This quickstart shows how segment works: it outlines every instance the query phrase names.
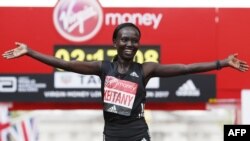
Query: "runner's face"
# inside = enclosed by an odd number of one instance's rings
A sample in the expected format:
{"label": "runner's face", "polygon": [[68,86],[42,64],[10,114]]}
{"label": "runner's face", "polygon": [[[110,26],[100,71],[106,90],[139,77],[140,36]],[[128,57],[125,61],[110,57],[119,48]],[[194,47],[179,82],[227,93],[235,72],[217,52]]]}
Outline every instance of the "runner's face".
{"label": "runner's face", "polygon": [[140,41],[139,32],[133,27],[125,27],[119,30],[117,38],[114,43],[114,46],[117,47],[118,56],[119,56],[123,59],[128,60],[132,60],[134,57],[139,47],[139,39]]}

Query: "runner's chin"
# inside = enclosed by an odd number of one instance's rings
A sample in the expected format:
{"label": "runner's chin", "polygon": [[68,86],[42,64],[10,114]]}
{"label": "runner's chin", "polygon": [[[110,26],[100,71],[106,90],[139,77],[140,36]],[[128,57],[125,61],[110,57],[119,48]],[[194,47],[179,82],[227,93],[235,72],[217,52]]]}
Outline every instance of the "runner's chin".
{"label": "runner's chin", "polygon": [[123,55],[125,59],[133,59],[135,55],[135,53],[133,52],[124,52]]}

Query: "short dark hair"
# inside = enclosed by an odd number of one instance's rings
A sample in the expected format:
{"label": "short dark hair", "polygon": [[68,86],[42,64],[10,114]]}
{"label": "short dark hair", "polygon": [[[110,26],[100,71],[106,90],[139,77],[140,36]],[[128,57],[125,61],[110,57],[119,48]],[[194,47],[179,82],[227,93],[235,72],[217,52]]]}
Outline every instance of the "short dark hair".
{"label": "short dark hair", "polygon": [[127,27],[133,27],[138,31],[139,35],[139,40],[141,36],[141,34],[140,30],[135,24],[131,23],[127,22],[129,23],[123,23],[118,25],[115,29],[113,33],[113,36],[112,41],[114,42],[116,39],[118,35],[118,33],[122,28]]}

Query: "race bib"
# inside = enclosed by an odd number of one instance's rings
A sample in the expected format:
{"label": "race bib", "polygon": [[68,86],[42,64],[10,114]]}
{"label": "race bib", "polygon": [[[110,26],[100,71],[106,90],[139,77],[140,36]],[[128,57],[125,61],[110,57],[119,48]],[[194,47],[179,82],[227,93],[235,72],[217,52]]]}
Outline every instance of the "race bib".
{"label": "race bib", "polygon": [[131,113],[132,108],[134,103],[137,90],[138,86],[138,84],[133,82],[118,79],[112,76],[106,76],[104,87],[104,110],[108,112],[114,113],[122,115],[129,116]]}

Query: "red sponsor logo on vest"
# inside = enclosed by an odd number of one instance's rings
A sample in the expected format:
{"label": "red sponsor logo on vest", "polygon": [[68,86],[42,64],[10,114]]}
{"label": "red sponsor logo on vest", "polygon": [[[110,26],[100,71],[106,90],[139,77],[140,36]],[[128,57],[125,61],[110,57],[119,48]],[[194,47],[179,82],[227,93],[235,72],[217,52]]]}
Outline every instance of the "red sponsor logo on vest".
{"label": "red sponsor logo on vest", "polygon": [[135,94],[137,90],[138,84],[136,84],[136,83],[123,80],[121,80],[111,76],[107,76],[105,82],[105,87],[112,88],[114,89],[123,91],[131,94]]}

